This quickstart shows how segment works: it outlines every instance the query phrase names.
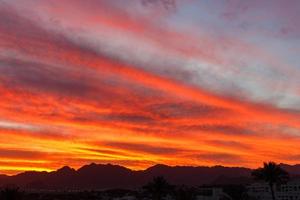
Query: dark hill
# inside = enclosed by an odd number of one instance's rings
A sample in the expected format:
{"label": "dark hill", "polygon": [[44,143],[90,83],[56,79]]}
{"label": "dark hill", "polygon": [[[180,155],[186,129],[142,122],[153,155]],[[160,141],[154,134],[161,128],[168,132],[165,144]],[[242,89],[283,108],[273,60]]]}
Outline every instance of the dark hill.
{"label": "dark hill", "polygon": [[[93,164],[83,166],[77,170],[71,168],[67,166],[52,172],[26,172],[13,176],[0,175],[0,185],[13,184],[17,185],[25,189],[55,189],[59,190],[72,189],[78,189],[82,190],[87,189],[99,189],[122,188],[126,189],[139,187],[145,184],[154,177],[159,176],[164,176],[171,184],[183,184],[191,186],[207,185],[212,184],[214,185],[219,184],[245,184],[251,181],[250,175],[251,169],[246,168],[217,166],[211,167],[202,167],[180,166],[171,167],[166,165],[155,165],[145,170],[135,171],[129,169],[121,166],[108,164],[107,165],[91,163]],[[290,165],[282,164],[280,165],[291,174],[300,174],[300,165]]]}

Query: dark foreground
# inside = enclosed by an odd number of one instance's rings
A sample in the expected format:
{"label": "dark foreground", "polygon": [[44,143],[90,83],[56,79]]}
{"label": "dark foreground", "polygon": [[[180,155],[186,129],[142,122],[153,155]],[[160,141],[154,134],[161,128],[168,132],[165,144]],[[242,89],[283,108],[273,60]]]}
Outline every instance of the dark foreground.
{"label": "dark foreground", "polygon": [[196,188],[192,187],[180,186],[173,186],[168,188],[162,185],[149,185],[136,190],[116,189],[111,190],[95,191],[23,191],[18,188],[14,187],[8,188],[2,188],[1,193],[0,200],[141,200],[151,200],[149,199],[158,200],[190,200],[213,199],[228,200],[226,199],[243,200],[248,200],[252,199],[247,196],[246,190],[244,186],[236,185],[232,186],[214,187],[210,187],[206,186]]}

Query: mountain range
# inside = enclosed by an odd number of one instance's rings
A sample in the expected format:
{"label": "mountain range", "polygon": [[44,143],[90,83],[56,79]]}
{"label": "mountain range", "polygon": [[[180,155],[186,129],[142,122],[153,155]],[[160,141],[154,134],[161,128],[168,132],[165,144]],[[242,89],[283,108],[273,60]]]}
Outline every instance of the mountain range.
{"label": "mountain range", "polygon": [[[61,190],[76,189],[83,190],[120,188],[129,189],[141,187],[151,180],[153,177],[160,176],[164,176],[171,184],[180,185],[184,184],[189,186],[210,185],[235,184],[246,184],[251,182],[251,169],[240,167],[226,167],[222,166],[206,167],[201,166],[197,167],[185,166],[175,166],[173,167],[159,164],[144,170],[136,171],[117,165],[105,164],[93,164],[86,165],[76,170],[67,166],[61,168],[56,171],[50,172],[40,172],[30,171],[11,176],[0,175],[0,185],[8,185],[13,184],[25,189],[34,189]],[[300,177],[300,165],[295,165],[279,164],[282,168],[289,172],[291,176]]]}

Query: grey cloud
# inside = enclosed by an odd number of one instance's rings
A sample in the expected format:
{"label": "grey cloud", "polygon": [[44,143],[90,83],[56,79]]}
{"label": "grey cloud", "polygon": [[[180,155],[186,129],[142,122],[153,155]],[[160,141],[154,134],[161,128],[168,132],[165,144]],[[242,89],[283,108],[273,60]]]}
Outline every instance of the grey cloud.
{"label": "grey cloud", "polygon": [[133,124],[148,124],[155,123],[155,121],[150,117],[142,115],[131,113],[118,113],[116,112],[108,114],[98,113],[94,113],[90,112],[92,113],[80,113],[76,115],[73,119],[73,120],[83,122],[105,122],[105,123],[109,122],[113,123],[118,122],[123,122]]}
{"label": "grey cloud", "polygon": [[177,118],[196,117],[210,117],[214,116],[215,117],[223,113],[230,112],[227,110],[222,108],[214,107],[203,104],[198,104],[190,102],[181,102],[177,103],[169,103],[153,104],[147,107],[146,110],[148,110],[152,113],[157,115],[163,118]]}
{"label": "grey cloud", "polygon": [[235,126],[231,125],[193,125],[189,126],[182,126],[181,128],[188,131],[197,131],[212,132],[223,133],[225,134],[236,135],[253,134],[254,132],[248,128]]}
{"label": "grey cloud", "polygon": [[0,79],[4,84],[10,88],[21,88],[28,89],[45,92],[56,92],[62,95],[80,96],[92,91],[96,88],[90,83],[90,76],[82,72],[78,72],[66,69],[66,68],[51,66],[33,62],[28,62],[17,60],[8,60],[0,59]]}

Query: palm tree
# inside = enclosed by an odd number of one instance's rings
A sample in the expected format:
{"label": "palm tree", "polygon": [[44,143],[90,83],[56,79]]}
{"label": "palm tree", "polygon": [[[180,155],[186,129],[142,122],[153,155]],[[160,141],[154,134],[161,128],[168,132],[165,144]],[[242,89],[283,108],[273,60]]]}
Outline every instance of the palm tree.
{"label": "palm tree", "polygon": [[267,162],[269,163],[264,163],[264,164],[263,168],[259,168],[255,170],[253,170],[251,175],[256,179],[258,180],[262,180],[268,183],[271,191],[272,199],[275,200],[274,187],[275,184],[280,184],[284,183],[288,181],[289,177],[288,173],[280,167],[280,166],[273,162]]}
{"label": "palm tree", "polygon": [[168,183],[164,177],[160,176],[159,177],[155,177],[153,180],[143,187],[146,192],[151,196],[153,200],[161,200],[170,192],[173,187]]}

